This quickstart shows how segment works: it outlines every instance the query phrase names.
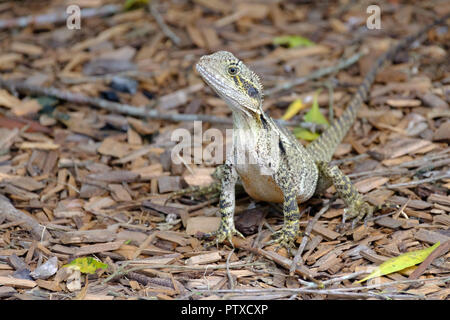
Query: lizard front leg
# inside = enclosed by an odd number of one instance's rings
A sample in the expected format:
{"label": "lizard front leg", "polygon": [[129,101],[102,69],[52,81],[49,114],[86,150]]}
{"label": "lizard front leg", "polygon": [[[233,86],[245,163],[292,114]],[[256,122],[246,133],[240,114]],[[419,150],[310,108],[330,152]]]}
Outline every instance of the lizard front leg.
{"label": "lizard front leg", "polygon": [[273,235],[274,240],[270,241],[269,244],[276,243],[281,247],[281,246],[285,247],[289,250],[295,246],[294,242],[299,230],[300,213],[299,211],[296,194],[293,189],[289,189],[285,191],[284,196],[283,206],[284,224],[281,230],[277,231]]}
{"label": "lizard front leg", "polygon": [[318,162],[317,165],[320,177],[319,181],[322,180],[323,186],[327,185],[326,181],[330,181],[335,187],[340,198],[342,198],[347,207],[344,212],[343,222],[345,222],[346,218],[354,219],[352,225],[353,228],[356,223],[364,218],[368,219],[373,215],[374,208],[364,201],[362,196],[356,189],[348,177],[342,173],[342,171],[336,166],[331,166],[325,162]]}
{"label": "lizard front leg", "polygon": [[238,177],[237,173],[232,164],[226,163],[221,168],[221,188],[219,208],[220,208],[221,221],[218,230],[212,233],[204,235],[207,237],[215,236],[217,238],[210,242],[206,243],[206,246],[210,246],[216,244],[221,243],[227,239],[231,242],[232,236],[236,234],[244,238],[242,234],[235,229],[234,222],[235,196],[235,185]]}

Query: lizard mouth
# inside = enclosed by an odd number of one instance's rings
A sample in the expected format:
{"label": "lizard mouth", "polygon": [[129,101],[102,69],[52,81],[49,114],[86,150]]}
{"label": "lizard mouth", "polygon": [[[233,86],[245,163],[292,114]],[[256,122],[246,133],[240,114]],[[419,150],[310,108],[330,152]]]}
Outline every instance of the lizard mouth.
{"label": "lizard mouth", "polygon": [[243,112],[248,114],[248,110],[255,111],[254,109],[246,106],[242,98],[240,100],[238,95],[236,95],[236,91],[232,89],[232,84],[228,84],[223,78],[218,70],[212,70],[204,66],[201,59],[196,65],[196,69],[205,82],[220,96],[233,111]]}
{"label": "lizard mouth", "polygon": [[216,74],[207,69],[200,62],[196,64],[196,69],[201,76],[204,80],[219,96],[223,98],[232,109],[235,109],[235,104],[238,104],[238,102],[231,94],[227,94],[230,90],[229,86]]}
{"label": "lizard mouth", "polygon": [[227,91],[226,89],[227,87],[223,80],[222,80],[216,75],[205,68],[201,63],[197,63],[196,68],[199,73],[204,80],[206,81],[209,86],[221,96],[224,94],[222,93]]}

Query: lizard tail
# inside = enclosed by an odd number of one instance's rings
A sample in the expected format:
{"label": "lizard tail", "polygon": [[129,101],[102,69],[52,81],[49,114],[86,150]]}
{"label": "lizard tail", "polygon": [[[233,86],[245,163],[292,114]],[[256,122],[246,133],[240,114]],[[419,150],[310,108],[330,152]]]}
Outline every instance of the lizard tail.
{"label": "lizard tail", "polygon": [[363,82],[358,87],[357,91],[352,98],[348,106],[340,118],[334,121],[328,129],[322,133],[320,137],[307,146],[308,151],[316,161],[330,161],[337,147],[353,124],[356,118],[357,113],[363,101],[367,99],[370,88],[376,75],[381,68],[384,62],[392,60],[398,52],[405,49],[424,34],[437,25],[444,23],[450,17],[450,13],[436,20],[419,31],[401,40],[378,58],[364,78]]}

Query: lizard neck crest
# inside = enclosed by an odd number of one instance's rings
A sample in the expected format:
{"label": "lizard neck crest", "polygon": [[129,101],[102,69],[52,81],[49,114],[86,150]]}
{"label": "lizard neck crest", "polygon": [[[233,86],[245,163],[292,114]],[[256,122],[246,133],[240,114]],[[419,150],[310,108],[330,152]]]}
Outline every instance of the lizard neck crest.
{"label": "lizard neck crest", "polygon": [[196,69],[208,85],[224,100],[234,113],[238,113],[244,117],[249,118],[255,118],[262,114],[263,89],[258,76],[230,52],[224,51],[219,51],[210,55],[203,56],[197,64]]}

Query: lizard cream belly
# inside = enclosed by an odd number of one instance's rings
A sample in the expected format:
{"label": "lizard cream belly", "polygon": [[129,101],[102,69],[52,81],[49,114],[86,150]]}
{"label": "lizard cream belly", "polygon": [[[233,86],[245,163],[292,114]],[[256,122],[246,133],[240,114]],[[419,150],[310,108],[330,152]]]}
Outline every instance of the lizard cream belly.
{"label": "lizard cream belly", "polygon": [[[260,201],[279,203],[283,203],[284,199],[284,196],[282,191],[275,181],[272,175],[262,175],[258,166],[254,165],[238,166],[235,167],[241,179],[244,188],[248,195],[254,199]],[[313,195],[313,191],[302,193],[297,195],[297,201],[299,204],[305,202]]]}
{"label": "lizard cream belly", "polygon": [[268,174],[261,174],[261,168],[265,160],[261,158],[261,145],[257,145],[258,137],[255,133],[255,130],[247,129],[238,129],[233,131],[234,155],[233,162],[235,166],[236,170],[242,181],[245,190],[254,200],[273,202],[279,203],[283,202],[283,193],[276,183],[272,175]]}
{"label": "lizard cream belly", "polygon": [[[269,166],[274,165],[283,166],[275,156],[279,154],[278,144],[265,144],[266,138],[258,137],[254,130],[238,130],[233,131],[233,142],[234,146],[233,161],[236,170],[241,179],[245,190],[255,200],[279,203],[283,203],[284,197],[282,190],[276,182],[274,176],[276,168]],[[295,182],[297,191],[297,202],[300,203],[305,201],[313,195],[314,188],[305,186],[309,181],[308,177],[303,177],[299,176],[293,178]]]}
{"label": "lizard cream belly", "polygon": [[284,199],[283,193],[276,183],[274,179],[271,175],[262,175],[257,165],[247,164],[249,165],[237,165],[236,168],[239,175],[242,181],[245,191],[255,200],[279,203],[282,203]]}

